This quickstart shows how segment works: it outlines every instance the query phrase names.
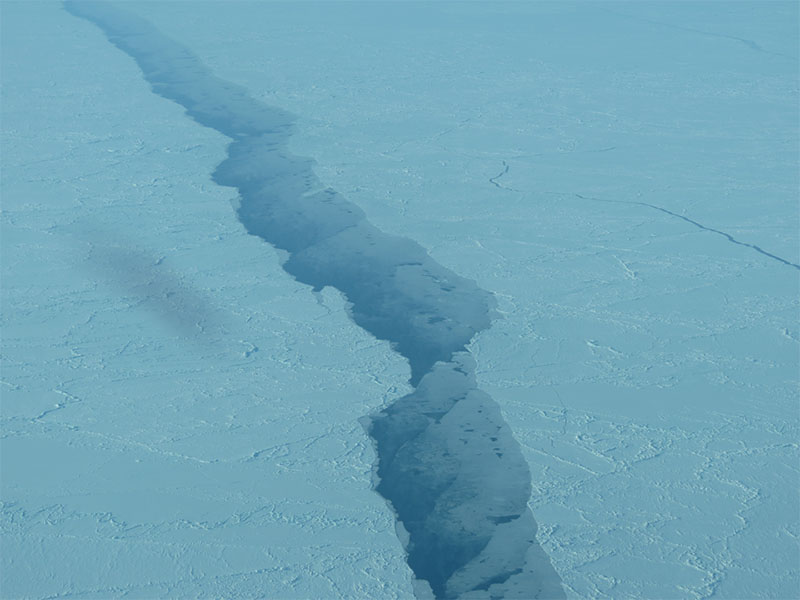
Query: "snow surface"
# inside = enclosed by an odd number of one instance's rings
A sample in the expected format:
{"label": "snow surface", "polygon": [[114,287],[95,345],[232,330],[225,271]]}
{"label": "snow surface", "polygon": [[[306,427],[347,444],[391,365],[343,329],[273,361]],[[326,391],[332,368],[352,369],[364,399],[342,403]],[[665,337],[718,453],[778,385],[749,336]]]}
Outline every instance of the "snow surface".
{"label": "snow surface", "polygon": [[[798,230],[797,5],[793,3],[499,4],[210,4],[125,3],[192,50],[220,77],[244,86],[256,97],[300,116],[291,150],[316,159],[316,176],[360,207],[380,230],[416,240],[441,264],[496,294],[503,317],[471,344],[480,386],[499,403],[533,471],[532,506],[542,543],[572,598],[787,598],[800,596],[798,537]],[[91,26],[64,13],[58,4],[2,3],[2,30],[3,597],[138,596],[410,597],[412,580],[386,504],[369,487],[374,452],[357,419],[409,391],[405,361],[348,321],[342,298],[327,288],[316,294],[281,271],[276,250],[245,234],[234,214],[231,189],[214,186],[208,178],[225,155],[226,138],[189,121],[178,106],[152,95],[135,65]]]}

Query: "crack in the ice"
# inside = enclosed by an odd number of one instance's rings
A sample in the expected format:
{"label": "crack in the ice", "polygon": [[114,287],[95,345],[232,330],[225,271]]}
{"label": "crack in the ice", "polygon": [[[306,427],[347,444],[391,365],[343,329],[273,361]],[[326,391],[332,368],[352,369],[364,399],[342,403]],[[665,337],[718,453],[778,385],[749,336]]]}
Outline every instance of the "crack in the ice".
{"label": "crack in the ice", "polygon": [[[292,154],[287,148],[295,117],[286,111],[257,102],[246,89],[218,78],[188,49],[162,35],[149,22],[103,2],[65,2],[66,10],[99,26],[115,46],[135,59],[154,92],[183,106],[190,118],[231,138],[226,157],[212,175],[216,184],[238,188],[240,200],[236,215],[249,233],[288,253],[282,269],[317,293],[328,286],[338,289],[347,301],[350,319],[376,338],[386,340],[409,362],[414,391],[363,421],[378,449],[376,490],[390,503],[407,535],[408,562],[418,579],[427,581],[437,598],[473,597],[475,591],[486,591],[489,597],[564,598],[560,579],[535,538],[537,526],[528,507],[531,490],[530,470],[495,401],[476,388],[474,362],[466,349],[475,334],[490,327],[494,296],[439,264],[415,241],[383,233],[368,221],[364,212],[333,189],[325,188],[313,172],[313,160]],[[256,451],[248,460],[256,460],[272,449]]]}
{"label": "crack in the ice", "polygon": [[31,422],[40,421],[50,414],[57,412],[69,406],[82,402],[82,399],[60,389],[55,389],[52,391],[62,396],[67,399],[56,403],[52,408],[44,410],[39,414],[31,419]]}
{"label": "crack in the ice", "polygon": [[498,183],[498,180],[508,173],[510,168],[510,167],[504,159],[502,162],[504,169],[498,174],[493,177],[489,178],[489,182],[499,189],[502,189],[514,192],[519,192],[521,191]]}
{"label": "crack in the ice", "polygon": [[728,233],[702,224],[690,218],[667,209],[647,202],[603,199],[594,197],[585,196],[575,193],[574,195],[580,199],[601,202],[645,206],[677,218],[689,223],[702,230],[714,233],[724,237],[730,242],[737,245],[749,248],[763,255],[800,271],[800,264],[795,263],[769,252],[754,244],[738,240]]}
{"label": "crack in the ice", "polygon": [[794,57],[778,52],[766,50],[754,41],[749,39],[727,34],[711,32],[694,28],[677,25],[674,24],[620,12],[606,8],[599,9],[611,14],[656,25],[663,27],[670,28],[706,36],[733,40],[739,42],[754,51],[766,54],[785,58],[794,59]]}
{"label": "crack in the ice", "polygon": [[502,161],[504,168],[499,174],[489,179],[490,182],[495,186],[502,189],[502,186],[496,181],[504,175],[508,173],[509,169],[509,165],[505,162],[507,161]]}

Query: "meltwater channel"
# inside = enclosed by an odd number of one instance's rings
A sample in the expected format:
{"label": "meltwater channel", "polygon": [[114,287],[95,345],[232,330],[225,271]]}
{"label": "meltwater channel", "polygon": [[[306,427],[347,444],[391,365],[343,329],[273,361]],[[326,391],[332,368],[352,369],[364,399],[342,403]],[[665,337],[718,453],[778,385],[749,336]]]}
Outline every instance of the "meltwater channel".
{"label": "meltwater channel", "polygon": [[531,492],[530,473],[519,447],[494,400],[475,386],[474,361],[465,348],[476,333],[490,327],[493,295],[435,262],[417,242],[381,232],[368,221],[362,211],[334,190],[324,187],[312,171],[313,160],[291,154],[287,148],[293,127],[294,115],[254,100],[244,88],[216,77],[189,49],[163,35],[147,21],[106,2],[65,1],[66,10],[97,25],[117,48],[133,57],[155,93],[183,106],[190,118],[231,138],[227,156],[212,175],[216,184],[238,188],[240,199],[238,218],[249,233],[288,253],[283,269],[299,281],[318,290],[331,285],[347,298],[351,320],[377,338],[390,341],[392,348],[410,362],[413,392],[363,420],[378,452],[376,489],[393,507],[409,565],[418,581],[418,595],[440,598],[565,598],[561,581],[536,539],[536,524],[527,504]]}

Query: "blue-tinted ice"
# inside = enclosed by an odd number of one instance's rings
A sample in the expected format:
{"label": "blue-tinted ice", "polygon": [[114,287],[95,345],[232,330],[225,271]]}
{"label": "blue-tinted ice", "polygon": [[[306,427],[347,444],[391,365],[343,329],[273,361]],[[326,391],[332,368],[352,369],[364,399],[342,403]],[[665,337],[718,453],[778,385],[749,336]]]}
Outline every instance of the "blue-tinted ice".
{"label": "blue-tinted ice", "polygon": [[162,35],[145,20],[99,2],[66,2],[67,10],[98,25],[115,45],[135,59],[154,92],[183,106],[191,118],[232,138],[227,157],[212,176],[217,184],[238,188],[240,196],[239,218],[249,232],[290,254],[282,267],[299,281],[318,289],[331,285],[346,295],[353,321],[379,339],[386,340],[410,362],[414,391],[365,421],[379,453],[377,490],[390,502],[408,536],[406,547],[411,570],[440,598],[477,597],[564,598],[559,577],[536,540],[536,524],[527,505],[531,489],[529,469],[496,404],[474,384],[474,363],[465,348],[476,333],[490,326],[493,296],[435,262],[418,243],[382,232],[368,222],[363,212],[335,191],[323,186],[312,171],[313,161],[289,153],[287,142],[292,133],[293,115],[255,101],[244,88],[217,78],[186,48]]}

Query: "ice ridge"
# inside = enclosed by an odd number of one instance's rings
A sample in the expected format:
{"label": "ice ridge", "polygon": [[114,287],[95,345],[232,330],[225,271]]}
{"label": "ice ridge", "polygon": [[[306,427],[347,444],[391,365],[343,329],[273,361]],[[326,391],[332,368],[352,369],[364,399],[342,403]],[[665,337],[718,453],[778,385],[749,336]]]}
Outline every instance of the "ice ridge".
{"label": "ice ridge", "polygon": [[325,188],[313,172],[313,160],[291,154],[287,147],[295,119],[291,113],[259,103],[242,87],[217,78],[189,49],[166,37],[144,19],[106,3],[66,1],[66,10],[97,25],[114,45],[134,59],[155,93],[182,105],[190,118],[231,138],[227,157],[213,173],[214,182],[239,189],[238,217],[248,232],[289,253],[282,267],[297,280],[319,290],[328,285],[337,288],[347,298],[351,320],[376,337],[387,341],[410,362],[413,392],[364,420],[378,453],[376,489],[394,508],[419,597],[454,598],[564,598],[560,579],[536,540],[536,524],[527,504],[531,489],[529,468],[496,403],[475,385],[475,364],[465,348],[476,333],[491,326],[492,295],[437,263],[414,241],[384,233],[369,223],[363,212],[333,189]]}

